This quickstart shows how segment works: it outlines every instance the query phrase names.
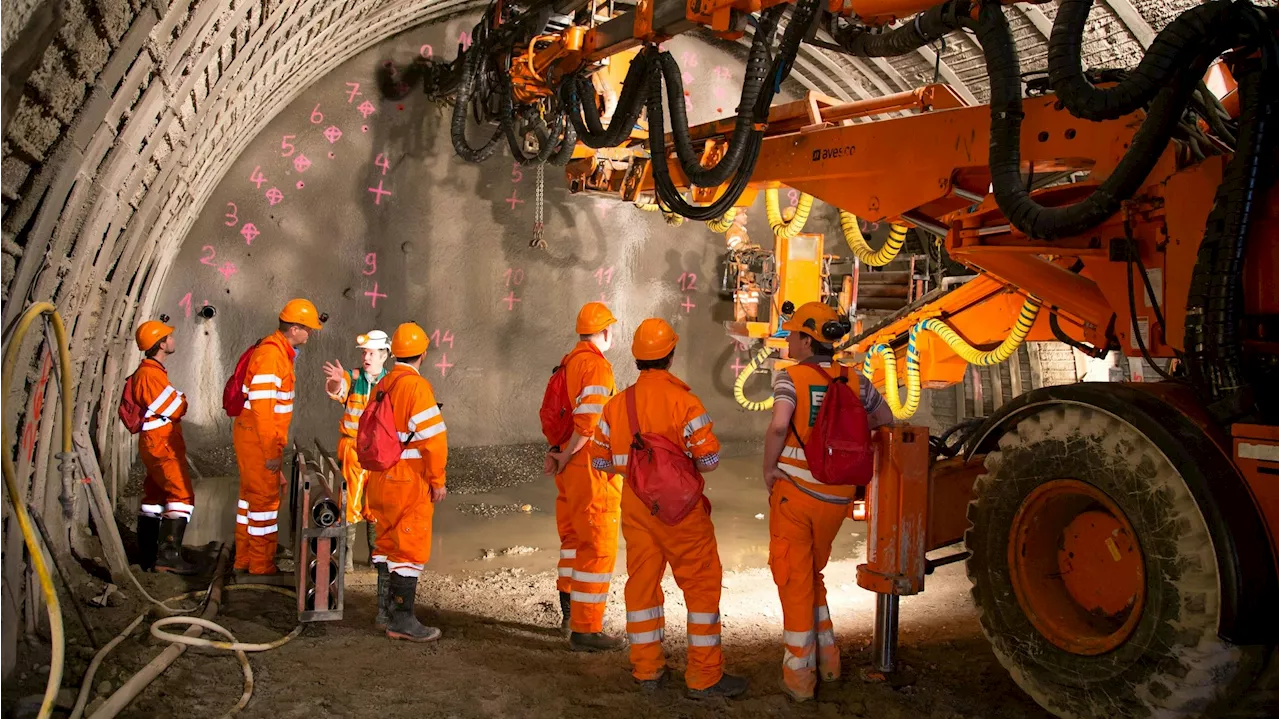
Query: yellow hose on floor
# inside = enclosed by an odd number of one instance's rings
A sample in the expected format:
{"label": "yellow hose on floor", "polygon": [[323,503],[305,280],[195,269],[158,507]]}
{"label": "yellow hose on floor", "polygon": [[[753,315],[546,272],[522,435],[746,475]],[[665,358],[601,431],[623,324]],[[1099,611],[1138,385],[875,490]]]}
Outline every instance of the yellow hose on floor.
{"label": "yellow hose on floor", "polygon": [[810,194],[800,193],[795,210],[795,214],[789,222],[784,222],[779,206],[778,189],[770,189],[765,191],[766,209],[767,217],[776,239],[789,239],[794,237],[802,231],[810,214],[814,198]]}
{"label": "yellow hose on floor", "polygon": [[738,375],[734,384],[734,398],[741,406],[749,411],[767,411],[772,409],[774,402],[772,396],[760,401],[754,401],[747,398],[745,394],[745,384],[750,377],[769,356],[773,355],[774,349],[765,346]]}
{"label": "yellow hose on floor", "polygon": [[706,225],[710,230],[719,234],[725,232],[732,227],[735,218],[737,214],[737,207],[732,207],[718,219],[707,220]]}
{"label": "yellow hose on floor", "polygon": [[875,267],[884,266],[896,258],[905,243],[907,226],[899,224],[891,224],[889,236],[880,250],[873,250],[866,241],[858,225],[858,217],[841,209],[840,213],[841,227],[847,244],[856,257],[864,264]]}
{"label": "yellow hose on floor", "polygon": [[1015,327],[999,346],[992,350],[984,352],[971,346],[941,320],[934,318],[923,319],[912,327],[908,336],[906,398],[905,403],[901,401],[897,375],[896,354],[892,347],[886,344],[877,345],[869,350],[863,364],[863,375],[869,379],[874,375],[873,359],[878,356],[882,359],[885,373],[884,396],[896,419],[909,419],[918,409],[921,393],[919,358],[917,343],[920,332],[931,331],[940,338],[959,356],[971,365],[990,366],[1007,361],[1025,340],[1035,322],[1042,303],[1038,298],[1028,297],[1021,309]]}
{"label": "yellow hose on floor", "polygon": [[[44,719],[52,715],[55,700],[61,683],[65,660],[65,637],[58,599],[41,547],[37,540],[24,498],[17,485],[16,470],[8,449],[2,452],[4,482],[45,601],[50,624],[51,650],[50,672],[38,717]],[[73,450],[72,443],[71,368],[66,329],[54,305],[48,302],[38,302],[29,307],[20,318],[3,358],[3,376],[0,380],[0,396],[8,397],[9,382],[13,375],[19,349],[30,327],[37,318],[48,314],[47,321],[52,325],[58,346],[58,354],[60,387],[59,399],[62,409],[62,439],[63,453],[69,455]],[[6,422],[2,428],[4,438],[10,436]]]}

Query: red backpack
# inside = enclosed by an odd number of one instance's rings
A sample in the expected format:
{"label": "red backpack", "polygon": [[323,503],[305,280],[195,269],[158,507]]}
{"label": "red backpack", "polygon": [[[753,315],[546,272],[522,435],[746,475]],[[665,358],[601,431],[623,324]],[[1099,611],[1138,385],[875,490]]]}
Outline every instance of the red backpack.
{"label": "red backpack", "polygon": [[224,386],[222,403],[225,413],[230,417],[236,417],[242,413],[247,397],[244,390],[249,361],[254,350],[258,347],[260,343],[255,343],[240,356],[233,373]]}
{"label": "red backpack", "polygon": [[539,413],[542,431],[549,445],[559,447],[569,440],[573,433],[572,402],[568,392],[567,365],[572,356],[587,350],[578,349],[565,356],[562,361],[554,370],[547,384]]}
{"label": "red backpack", "polygon": [[791,430],[803,447],[809,470],[815,479],[824,484],[866,486],[874,475],[874,456],[868,419],[864,406],[857,395],[849,386],[848,368],[841,367],[839,376],[833,378],[824,371],[815,367],[828,381],[826,393],[822,400],[807,444],[801,441],[793,420]]}
{"label": "red backpack", "polygon": [[131,376],[126,380],[118,408],[118,415],[131,434],[138,434],[142,429],[147,408],[136,401],[134,391],[134,375]]}
{"label": "red backpack", "polygon": [[399,438],[395,424],[394,411],[388,394],[397,380],[384,387],[379,387],[374,397],[366,406],[360,418],[356,441],[356,449],[358,460],[362,468],[374,471],[384,472],[396,465],[400,460],[404,445]]}
{"label": "red backpack", "polygon": [[678,445],[662,435],[654,433],[641,433],[636,406],[636,391],[633,387],[625,392],[628,415],[634,437],[628,457],[627,481],[632,490],[659,520],[668,525],[674,526],[682,520],[701,502],[707,502],[703,495],[705,481],[693,462]]}

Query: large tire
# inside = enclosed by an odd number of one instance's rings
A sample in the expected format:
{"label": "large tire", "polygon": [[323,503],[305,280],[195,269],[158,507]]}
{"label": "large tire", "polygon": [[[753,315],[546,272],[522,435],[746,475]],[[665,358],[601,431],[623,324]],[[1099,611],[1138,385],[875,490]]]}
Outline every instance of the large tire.
{"label": "large tire", "polygon": [[[1047,710],[1063,718],[1224,716],[1232,698],[1250,684],[1269,655],[1231,645],[1217,637],[1220,597],[1218,568],[1209,526],[1178,470],[1153,443],[1130,424],[1100,410],[1076,404],[1051,405],[1023,419],[999,440],[998,450],[988,453],[968,511],[971,526],[965,538],[972,555],[966,564],[981,624],[998,658],[1022,689]],[[1144,574],[1138,585],[1146,590],[1135,624],[1120,644],[1107,651],[1089,654],[1062,649],[1034,626],[1015,591],[1010,565],[1011,530],[1025,501],[1038,488],[1061,479],[1075,479],[1101,491],[1120,510],[1133,529]]]}

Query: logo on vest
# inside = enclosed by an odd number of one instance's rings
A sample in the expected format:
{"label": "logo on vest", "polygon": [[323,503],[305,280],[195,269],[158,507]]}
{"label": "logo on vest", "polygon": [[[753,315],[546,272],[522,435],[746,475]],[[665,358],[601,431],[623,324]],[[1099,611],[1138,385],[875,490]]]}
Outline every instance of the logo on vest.
{"label": "logo on vest", "polygon": [[808,388],[809,394],[809,412],[808,427],[814,427],[823,400],[827,391],[827,385],[812,385]]}

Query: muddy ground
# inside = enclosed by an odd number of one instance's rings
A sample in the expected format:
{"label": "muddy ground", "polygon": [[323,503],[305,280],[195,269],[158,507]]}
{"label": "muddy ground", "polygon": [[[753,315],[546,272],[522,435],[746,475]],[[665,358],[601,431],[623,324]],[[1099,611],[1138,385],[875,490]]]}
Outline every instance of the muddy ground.
{"label": "muddy ground", "polygon": [[[869,666],[874,597],[855,584],[855,569],[864,554],[860,524],[847,523],[827,571],[830,603],[846,671],[841,682],[821,686],[817,702],[795,706],[778,691],[781,621],[776,591],[765,563],[768,527],[754,516],[762,506],[752,458],[727,462],[726,472],[708,477],[726,570],[721,608],[727,668],[752,679],[745,699],[694,702],[685,698],[679,673],[684,663],[684,603],[669,576],[666,583],[667,651],[675,681],[654,697],[640,694],[633,685],[625,652],[601,655],[573,654],[558,633],[559,611],[554,584],[556,537],[544,486],[506,484],[445,500],[437,553],[419,585],[418,616],[444,630],[443,640],[429,646],[392,642],[373,629],[373,573],[363,566],[347,578],[344,620],[312,626],[282,649],[250,655],[256,684],[244,717],[864,717],[918,719],[1048,717],[1022,693],[995,659],[979,629],[961,564],[946,566],[929,578],[927,592],[901,601],[901,660],[910,670],[902,682],[863,676]],[[127,717],[216,717],[235,705],[244,684],[237,661],[225,653],[191,649],[122,713]],[[288,632],[297,621],[294,600],[277,594],[230,590],[217,620],[244,642],[266,642]],[[113,691],[166,646],[148,634],[145,623],[112,653],[93,681],[91,698]],[[47,641],[22,643],[18,665],[4,689],[5,714],[12,717],[21,699],[41,693],[48,657]],[[134,589],[112,607],[88,610],[102,643],[118,632],[142,610]],[[69,657],[64,686],[76,691],[93,652],[68,607]],[[611,631],[624,631],[623,585],[626,568],[621,554],[606,619]],[[143,581],[155,596],[172,596],[201,583],[169,576],[143,575]],[[86,596],[101,592],[102,582],[77,571],[77,591]],[[477,504],[503,508],[533,504],[533,513],[476,511]],[[533,552],[501,553],[510,547],[531,547]],[[497,558],[486,560],[481,545],[493,550]]]}

